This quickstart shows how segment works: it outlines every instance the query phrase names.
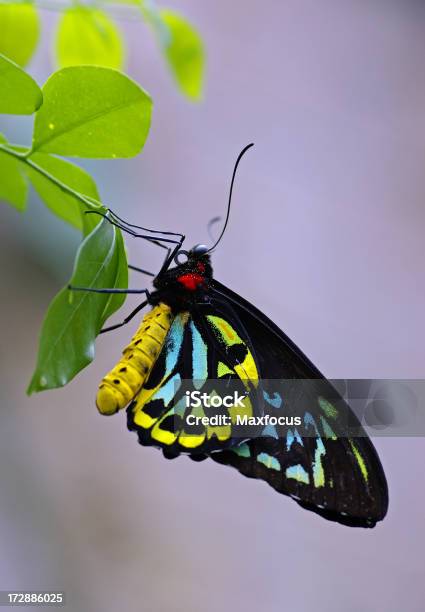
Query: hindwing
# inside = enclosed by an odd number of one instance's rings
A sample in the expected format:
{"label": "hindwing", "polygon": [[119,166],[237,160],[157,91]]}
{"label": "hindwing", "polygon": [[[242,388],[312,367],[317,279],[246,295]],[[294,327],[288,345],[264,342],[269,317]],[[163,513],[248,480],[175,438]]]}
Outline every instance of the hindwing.
{"label": "hindwing", "polygon": [[[220,463],[236,467],[243,475],[264,480],[280,493],[290,495],[301,505],[331,520],[353,526],[372,527],[386,516],[388,505],[388,493],[385,475],[372,443],[345,402],[317,369],[286,335],[256,308],[219,283],[213,280],[215,300],[230,302],[236,316],[240,319],[255,350],[260,379],[297,379],[295,394],[288,385],[287,392],[272,401],[265,395],[270,414],[302,415],[301,426],[265,427],[260,435],[228,450],[211,454],[211,458]],[[356,436],[347,435],[347,414]],[[309,384],[299,384],[304,378]]]}
{"label": "hindwing", "polygon": [[[256,399],[258,380],[258,371],[253,351],[243,329],[233,317],[230,310],[201,308],[191,312],[187,311],[176,314],[160,354],[146,382],[128,409],[128,428],[137,431],[141,444],[161,446],[170,455],[182,452],[201,453],[210,452],[241,443],[241,434],[237,432],[236,417],[240,415],[254,416],[258,405]],[[243,406],[235,405],[217,407],[193,406],[188,404],[187,389],[210,397],[222,395],[216,385],[232,380],[232,390],[237,389],[245,397],[242,402]],[[204,424],[201,418],[217,415],[223,417],[217,425]],[[192,419],[189,428],[188,416]]]}
{"label": "hindwing", "polygon": [[[345,425],[345,411],[343,420],[338,409],[321,395],[309,398],[310,410],[305,410],[300,426],[270,427],[264,428],[261,435],[238,446],[225,451],[211,454],[211,458],[219,463],[235,467],[245,476],[262,479],[272,486],[278,492],[289,495],[301,505],[322,515],[326,518],[348,525],[370,527],[385,516],[387,508],[387,489],[381,466],[373,445],[367,437],[348,437]],[[282,401],[281,406],[273,410],[272,414],[290,414],[286,402]]]}

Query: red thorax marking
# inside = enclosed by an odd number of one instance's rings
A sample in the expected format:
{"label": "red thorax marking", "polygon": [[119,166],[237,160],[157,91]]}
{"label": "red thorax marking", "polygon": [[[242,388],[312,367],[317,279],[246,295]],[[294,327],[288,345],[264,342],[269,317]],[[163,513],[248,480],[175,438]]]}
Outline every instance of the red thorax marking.
{"label": "red thorax marking", "polygon": [[199,285],[204,281],[204,277],[201,275],[193,273],[189,273],[178,277],[177,281],[183,285],[187,290],[191,291],[195,291]]}

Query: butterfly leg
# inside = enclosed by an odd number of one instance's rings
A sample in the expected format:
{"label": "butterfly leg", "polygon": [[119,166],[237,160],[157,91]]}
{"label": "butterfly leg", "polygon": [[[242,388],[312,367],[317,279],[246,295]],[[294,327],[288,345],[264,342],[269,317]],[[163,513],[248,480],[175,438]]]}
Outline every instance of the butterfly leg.
{"label": "butterfly leg", "polygon": [[145,294],[149,300],[150,294],[147,289],[128,289],[106,288],[77,287],[68,285],[68,289],[72,291],[79,291],[100,293],[113,294]]}
{"label": "butterfly leg", "polygon": [[[86,211],[87,214],[92,213],[97,214],[108,220],[113,225],[130,235],[137,238],[142,238],[158,246],[167,250],[167,254],[164,261],[159,274],[168,269],[172,262],[172,261],[179,251],[185,239],[184,235],[172,232],[161,232],[126,223],[125,226],[120,218],[111,211],[106,214],[100,211]],[[174,239],[164,238],[161,236],[154,238],[145,234],[137,234],[132,228],[136,228],[151,232],[152,233],[170,235],[180,237],[176,240]],[[175,245],[174,247],[170,247],[162,243],[166,243]]]}
{"label": "butterfly leg", "polygon": [[142,273],[151,277],[155,277],[155,274],[153,273],[138,267],[128,264],[128,268],[135,271]]}
{"label": "butterfly leg", "polygon": [[120,323],[104,328],[100,330],[100,333],[103,333],[111,331],[119,328],[125,325],[131,321],[137,313],[145,307],[149,302],[150,301],[146,300],[139,305]]}
{"label": "butterfly leg", "polygon": [[149,303],[150,293],[147,289],[129,289],[101,288],[75,287],[69,285],[67,289],[74,291],[80,291],[111,294],[130,294],[145,294],[147,298],[145,301],[140,304],[125,318],[123,322],[114,325],[107,328],[103,328],[100,333],[111,331],[120,327],[126,324],[142,309]]}
{"label": "butterfly leg", "polygon": [[[167,254],[166,255],[163,263],[160,270],[157,275],[159,275],[168,269],[171,264],[173,259],[179,251],[185,238],[183,235],[180,240],[175,243],[177,245],[173,248],[167,247],[154,239],[146,238],[149,241],[167,250]],[[132,269],[137,269],[133,266],[128,266]],[[156,276],[153,274],[149,273],[150,276]]]}
{"label": "butterfly leg", "polygon": [[[164,248],[168,248],[165,245],[161,244],[163,242],[173,244],[177,244],[181,245],[182,239],[176,240],[177,239],[164,238],[161,236],[155,239],[148,235],[144,234],[140,234],[136,232],[132,229],[123,225],[112,217],[100,211],[86,211],[86,214],[96,214],[102,217],[108,221],[112,225],[118,228],[122,231],[134,237],[139,238],[143,238],[160,246]],[[145,229],[152,233],[160,233],[153,230]],[[177,236],[181,236],[179,233]]]}
{"label": "butterfly leg", "polygon": [[164,261],[162,266],[158,274],[159,275],[167,270],[171,264],[176,255],[178,254],[185,239],[185,236],[182,235],[181,238],[173,249],[169,247],[167,249],[167,254]]}
{"label": "butterfly leg", "polygon": [[122,218],[118,216],[115,212],[110,209],[108,209],[109,214],[117,220],[127,227],[135,228],[152,233],[158,234],[175,236],[181,238],[184,236],[180,233],[172,232],[168,231],[156,230],[133,224],[126,221]]}

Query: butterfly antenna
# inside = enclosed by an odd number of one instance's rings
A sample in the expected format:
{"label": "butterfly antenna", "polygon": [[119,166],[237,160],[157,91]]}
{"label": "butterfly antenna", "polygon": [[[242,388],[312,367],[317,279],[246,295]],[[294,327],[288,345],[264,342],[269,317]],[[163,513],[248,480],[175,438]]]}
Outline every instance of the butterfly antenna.
{"label": "butterfly antenna", "polygon": [[215,238],[213,235],[212,231],[212,227],[218,222],[222,219],[221,218],[220,216],[216,216],[209,221],[207,225],[207,231],[211,242],[214,242]]}
{"label": "butterfly antenna", "polygon": [[[229,197],[228,201],[227,212],[224,225],[220,235],[212,247],[207,250],[210,252],[218,245],[222,238],[224,234],[229,220],[231,203],[234,182],[236,174],[237,169],[242,157],[247,151],[249,149],[255,144],[251,143],[245,147],[240,153],[236,161],[233,171],[230,187]],[[209,225],[214,221],[215,223],[215,219],[211,221]]]}

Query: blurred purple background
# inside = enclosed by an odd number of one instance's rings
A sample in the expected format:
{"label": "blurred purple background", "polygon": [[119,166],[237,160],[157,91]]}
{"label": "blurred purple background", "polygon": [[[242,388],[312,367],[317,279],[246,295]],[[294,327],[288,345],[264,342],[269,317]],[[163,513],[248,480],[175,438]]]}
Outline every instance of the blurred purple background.
{"label": "blurred purple background", "polygon": [[[232,165],[240,149],[251,140],[256,144],[243,161],[237,180],[230,226],[214,258],[215,275],[262,309],[294,340],[328,377],[424,378],[425,77],[425,4],[411,0],[359,1],[314,0],[203,2],[174,0],[170,4],[196,24],[207,42],[208,62],[205,101],[193,106],[179,95],[145,26],[123,21],[129,48],[128,73],[150,92],[155,102],[152,130],[143,154],[133,160],[81,162],[96,178],[104,202],[132,222],[187,233],[189,244],[207,241],[206,224],[213,215],[224,214]],[[70,274],[79,236],[49,214],[33,193],[26,215],[1,206],[2,307],[0,562],[1,589],[65,589],[68,610],[206,612],[217,610],[331,612],[418,612],[424,610],[424,442],[420,438],[375,440],[391,487],[389,517],[374,530],[350,530],[308,513],[260,482],[246,480],[235,471],[207,462],[198,465],[184,458],[168,463],[157,450],[138,447],[136,436],[126,431],[125,413],[106,419],[98,415],[93,401],[99,380],[117,359],[137,324],[98,339],[96,361],[64,389],[26,398],[25,389],[34,366],[40,325],[48,303]],[[52,70],[50,55],[55,15],[43,13],[44,39],[29,69],[41,84]],[[128,240],[131,262],[156,271],[162,256],[154,246]],[[13,142],[30,142],[31,119],[1,117],[0,128]],[[117,320],[137,302],[130,298]],[[132,287],[144,281],[133,275]]]}

